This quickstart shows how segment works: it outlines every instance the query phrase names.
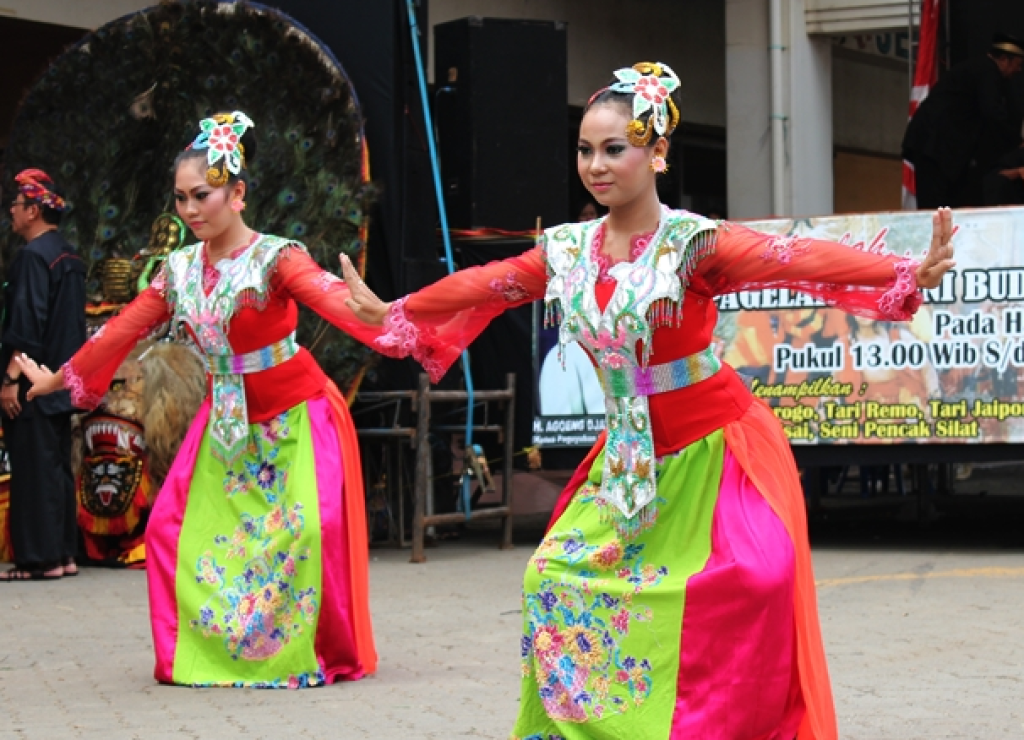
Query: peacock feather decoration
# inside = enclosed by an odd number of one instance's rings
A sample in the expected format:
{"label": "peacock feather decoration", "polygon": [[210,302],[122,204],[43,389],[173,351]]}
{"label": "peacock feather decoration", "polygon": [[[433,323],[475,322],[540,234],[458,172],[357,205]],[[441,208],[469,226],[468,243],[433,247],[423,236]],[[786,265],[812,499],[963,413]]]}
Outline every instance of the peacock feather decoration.
{"label": "peacock feather decoration", "polygon": [[[279,11],[254,3],[205,0],[165,0],[158,5],[111,22],[86,37],[58,58],[34,85],[20,107],[4,158],[5,192],[12,192],[11,175],[31,166],[48,171],[64,190],[69,206],[61,226],[87,263],[89,300],[102,302],[105,265],[143,255],[158,216],[174,212],[171,166],[177,154],[195,138],[197,122],[221,111],[244,111],[257,125],[258,153],[249,171],[246,220],[255,230],[301,240],[324,268],[337,273],[339,252],[361,265],[365,246],[366,216],[372,195],[360,109],[349,79],[329,50],[311,34]],[[299,337],[343,390],[354,388],[373,354],[305,309],[300,318]],[[8,228],[2,230],[4,264],[8,264],[14,243]]]}

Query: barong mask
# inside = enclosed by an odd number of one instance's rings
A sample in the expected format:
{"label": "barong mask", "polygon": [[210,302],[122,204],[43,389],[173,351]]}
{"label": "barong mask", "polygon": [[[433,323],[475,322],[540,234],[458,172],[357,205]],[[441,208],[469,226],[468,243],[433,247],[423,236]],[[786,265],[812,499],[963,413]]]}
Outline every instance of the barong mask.
{"label": "barong mask", "polygon": [[[656,133],[660,136],[669,136],[679,124],[680,114],[670,94],[680,87],[680,80],[670,67],[662,63],[641,62],[630,68],[623,68],[613,72],[617,80],[606,89],[619,93],[633,96],[633,118],[627,126],[626,135],[631,144],[638,147],[647,147]],[[643,115],[649,112],[645,121]]]}
{"label": "barong mask", "polygon": [[245,152],[241,140],[247,129],[256,127],[251,119],[239,110],[229,114],[220,114],[200,121],[200,132],[188,149],[207,149],[207,165],[206,180],[212,187],[221,187],[228,184],[231,175],[239,175],[245,166]]}
{"label": "barong mask", "polygon": [[142,434],[141,426],[129,420],[115,416],[99,413],[88,416],[83,424],[85,446],[80,493],[81,506],[94,517],[112,518],[123,516],[133,501],[142,478],[146,446]]}
{"label": "barong mask", "polygon": [[37,169],[26,169],[17,174],[14,178],[20,192],[28,199],[62,213],[67,207],[66,200],[50,189],[54,185],[52,180],[44,171]]}

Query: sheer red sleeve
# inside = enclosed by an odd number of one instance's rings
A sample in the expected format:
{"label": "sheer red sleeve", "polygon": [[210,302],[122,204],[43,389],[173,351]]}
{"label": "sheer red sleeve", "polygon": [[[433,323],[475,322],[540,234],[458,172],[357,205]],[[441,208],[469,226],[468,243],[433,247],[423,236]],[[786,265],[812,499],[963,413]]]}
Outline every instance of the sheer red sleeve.
{"label": "sheer red sleeve", "polygon": [[421,290],[393,303],[385,320],[382,335],[373,344],[374,348],[386,355],[394,357],[413,356],[424,368],[434,382],[440,379],[458,357],[484,329],[491,320],[506,310],[543,297],[547,281],[547,271],[542,249],[538,246],[519,256],[456,272]]}
{"label": "sheer red sleeve", "polygon": [[161,272],[151,285],[117,315],[100,328],[63,367],[65,384],[76,407],[86,409],[95,408],[104,397],[118,368],[138,342],[148,337],[171,319],[165,293],[166,278]]}
{"label": "sheer red sleeve", "polygon": [[866,252],[838,243],[802,237],[768,235],[733,223],[723,223],[718,230],[716,248],[697,266],[695,275],[706,282],[714,295],[767,288],[786,288],[807,293],[847,312],[879,320],[906,320],[911,318],[921,304],[922,297],[916,283],[917,261],[892,255],[883,255]]}
{"label": "sheer red sleeve", "polygon": [[373,343],[382,333],[382,328],[368,325],[359,320],[345,302],[350,297],[350,292],[343,279],[324,269],[303,250],[288,248],[278,261],[270,283],[275,290],[283,290],[298,302],[307,306],[329,322],[364,344],[374,347]]}

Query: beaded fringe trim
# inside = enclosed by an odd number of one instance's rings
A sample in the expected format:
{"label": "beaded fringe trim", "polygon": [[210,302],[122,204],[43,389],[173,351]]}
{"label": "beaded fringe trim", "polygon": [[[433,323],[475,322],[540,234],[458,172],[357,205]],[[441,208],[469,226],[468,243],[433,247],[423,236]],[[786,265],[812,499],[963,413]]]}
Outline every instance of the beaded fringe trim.
{"label": "beaded fringe trim", "polygon": [[[679,270],[682,289],[679,300],[663,298],[653,302],[647,312],[647,320],[651,330],[663,327],[678,328],[683,322],[683,296],[692,276],[700,262],[715,251],[717,243],[717,230],[706,230],[694,236],[686,246],[684,256]],[[559,326],[564,318],[560,300],[553,300],[545,303],[544,316],[544,328],[551,328]]]}
{"label": "beaded fringe trim", "polygon": [[627,541],[633,541],[655,525],[658,514],[658,498],[656,497],[633,516],[628,518],[615,505],[602,499],[600,507],[600,522],[614,528],[620,539]]}

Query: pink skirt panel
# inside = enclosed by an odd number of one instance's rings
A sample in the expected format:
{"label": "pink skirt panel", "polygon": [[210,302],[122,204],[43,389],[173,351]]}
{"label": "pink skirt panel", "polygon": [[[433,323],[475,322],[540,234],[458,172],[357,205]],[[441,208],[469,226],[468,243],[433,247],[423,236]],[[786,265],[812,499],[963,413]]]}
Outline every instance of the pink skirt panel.
{"label": "pink skirt panel", "polygon": [[157,681],[171,684],[178,629],[176,587],[176,570],[179,538],[193,472],[210,413],[210,404],[208,400],[202,404],[185,437],[154,504],[146,529],[146,563],[151,625],[156,660],[154,674]]}
{"label": "pink skirt panel", "polygon": [[712,526],[712,552],[704,569],[689,580],[686,592],[675,712],[671,740],[793,740],[804,714],[796,658],[794,602],[795,561],[793,544],[785,528],[727,447],[724,456],[722,478]]}

